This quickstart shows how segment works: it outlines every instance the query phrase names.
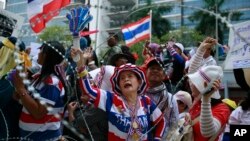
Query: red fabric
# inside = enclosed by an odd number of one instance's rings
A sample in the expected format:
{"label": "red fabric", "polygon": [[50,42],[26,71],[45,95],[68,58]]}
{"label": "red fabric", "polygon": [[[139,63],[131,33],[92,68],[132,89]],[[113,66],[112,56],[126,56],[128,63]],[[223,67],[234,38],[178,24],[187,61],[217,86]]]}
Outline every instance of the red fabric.
{"label": "red fabric", "polygon": [[[31,27],[34,32],[37,33],[41,32],[46,26],[46,23],[50,21],[51,19],[59,14],[59,10],[69,4],[71,0],[54,0],[49,3],[45,5],[44,5],[42,13],[36,13],[36,15],[32,17],[30,17],[29,22],[31,23]],[[38,23],[37,19],[41,20]],[[53,15],[50,14],[52,13]],[[29,10],[28,12],[30,12]]]}
{"label": "red fabric", "polygon": [[[46,123],[49,121],[50,122],[59,122],[60,120],[60,118],[58,118],[53,115],[45,115],[43,118],[39,119],[35,119],[29,114],[25,114],[27,113],[22,112],[20,118],[20,119],[22,122],[31,123],[41,124]],[[63,114],[60,115],[63,116]]]}
{"label": "red fabric", "polygon": [[151,35],[147,34],[146,35],[136,38],[137,39],[132,42],[127,44],[128,47],[130,47],[134,44],[143,40],[148,39],[151,37],[149,36]]}
{"label": "red fabric", "polygon": [[[225,125],[228,121],[230,115],[230,111],[228,107],[223,103],[221,103],[214,106],[212,106],[212,113],[213,117],[219,120],[221,124],[221,127],[225,126]],[[198,121],[193,127],[193,129],[194,141],[207,141],[210,139],[203,136],[202,135],[200,129],[200,122]],[[201,100],[194,105],[193,106],[190,110],[191,119],[193,120],[197,117],[200,116],[201,106]],[[217,137],[215,140],[216,141],[218,141],[219,138]],[[218,137],[219,135],[220,135],[219,133]]]}
{"label": "red fabric", "polygon": [[88,35],[93,34],[98,32],[98,30],[94,30],[92,31],[84,31],[80,32],[80,36],[83,37]]}

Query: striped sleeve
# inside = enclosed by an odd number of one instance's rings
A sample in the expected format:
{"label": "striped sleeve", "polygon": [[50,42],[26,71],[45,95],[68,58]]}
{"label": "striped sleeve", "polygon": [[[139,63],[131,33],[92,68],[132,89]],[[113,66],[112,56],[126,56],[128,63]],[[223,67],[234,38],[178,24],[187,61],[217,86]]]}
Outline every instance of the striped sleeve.
{"label": "striped sleeve", "polygon": [[197,71],[201,65],[201,63],[203,59],[203,55],[205,51],[206,50],[201,47],[200,46],[197,50],[197,51],[191,59],[190,61],[190,65],[188,71],[189,74],[191,74]]}
{"label": "striped sleeve", "polygon": [[171,46],[170,46],[166,49],[170,52],[171,56],[174,56],[176,53],[177,55],[177,53],[173,47]]}
{"label": "striped sleeve", "polygon": [[201,105],[201,111],[200,120],[201,134],[205,137],[210,137],[217,133],[217,131],[218,133],[221,127],[221,124],[219,120],[213,117],[211,109],[211,103],[209,102],[202,102]]}
{"label": "striped sleeve", "polygon": [[110,98],[110,93],[107,92],[101,89],[96,88],[92,88],[91,84],[90,83],[88,78],[81,78],[77,81],[79,81],[80,89],[84,92],[82,93],[87,94],[94,103],[95,107],[97,107],[105,111],[106,111],[106,103],[109,96]]}

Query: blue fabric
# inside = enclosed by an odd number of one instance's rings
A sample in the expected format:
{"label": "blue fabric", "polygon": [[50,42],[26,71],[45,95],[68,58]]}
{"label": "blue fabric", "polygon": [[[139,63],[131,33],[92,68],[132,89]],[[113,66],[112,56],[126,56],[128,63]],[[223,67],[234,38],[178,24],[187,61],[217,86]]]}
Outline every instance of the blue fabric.
{"label": "blue fabric", "polygon": [[33,132],[31,135],[31,132],[23,131],[25,130],[20,129],[21,138],[22,137],[26,137],[27,139],[31,139],[33,141],[41,141],[52,140],[56,140],[56,138],[60,137],[62,133],[61,132],[60,130],[47,130],[44,132]]}
{"label": "blue fabric", "polygon": [[80,46],[81,50],[83,50],[88,47],[88,42],[86,38],[82,37],[80,39]]}
{"label": "blue fabric", "polygon": [[55,102],[55,105],[52,106],[55,108],[62,107],[64,104],[63,99],[64,98],[60,96],[60,92],[58,88],[56,86],[52,85],[45,85],[42,89],[38,91],[40,93],[41,97],[42,97],[51,101]]}
{"label": "blue fabric", "polygon": [[150,22],[145,22],[147,23],[144,23],[139,26],[135,29],[133,30],[128,31],[130,32],[123,32],[124,38],[124,40],[128,40],[134,38],[135,38],[136,35],[141,33],[147,30],[149,30],[150,24]]}
{"label": "blue fabric", "polygon": [[14,91],[14,89],[8,80],[2,79],[0,81],[0,106],[1,110],[11,99]]}
{"label": "blue fabric", "polygon": [[28,0],[28,4],[29,3],[33,1],[35,0]]}

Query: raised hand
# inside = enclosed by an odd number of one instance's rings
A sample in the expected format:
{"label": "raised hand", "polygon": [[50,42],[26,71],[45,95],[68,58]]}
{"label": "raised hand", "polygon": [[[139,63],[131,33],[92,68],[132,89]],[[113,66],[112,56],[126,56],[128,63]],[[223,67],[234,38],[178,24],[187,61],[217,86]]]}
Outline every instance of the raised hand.
{"label": "raised hand", "polygon": [[83,55],[84,53],[80,50],[82,49],[78,48],[72,47],[71,50],[70,54],[72,58],[76,58],[74,57],[79,56],[79,60],[76,60],[77,66],[78,68],[82,67],[86,65],[86,59],[84,59]]}
{"label": "raised hand", "polygon": [[205,91],[207,87],[212,87],[208,89],[212,89],[207,92],[205,92],[207,93],[201,92],[205,94],[202,94],[203,97],[207,99],[211,97],[214,92],[220,89],[221,80],[219,79],[216,80],[211,82],[211,84],[209,84],[206,82],[204,82]]}
{"label": "raised hand", "polygon": [[171,40],[169,41],[168,42],[166,46],[168,47],[166,48],[172,48],[174,46],[175,42]]}
{"label": "raised hand", "polygon": [[70,10],[70,13],[68,13],[67,12],[66,17],[69,21],[69,28],[73,36],[79,36],[79,32],[82,31],[93,18],[93,16],[89,14],[89,8],[87,7],[77,7],[79,8],[74,8]]}
{"label": "raised hand", "polygon": [[90,47],[86,48],[83,52],[83,59],[88,60],[90,60],[92,57],[92,49],[93,48]]}
{"label": "raised hand", "polygon": [[217,40],[213,38],[209,37],[207,37],[202,43],[201,41],[200,47],[205,49],[209,49],[213,47],[215,47],[213,46],[217,44]]}

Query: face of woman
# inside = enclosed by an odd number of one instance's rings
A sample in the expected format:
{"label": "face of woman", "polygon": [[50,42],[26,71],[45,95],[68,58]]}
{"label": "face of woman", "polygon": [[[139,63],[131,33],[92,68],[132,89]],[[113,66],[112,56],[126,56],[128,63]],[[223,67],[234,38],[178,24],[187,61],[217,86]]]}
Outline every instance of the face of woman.
{"label": "face of woman", "polygon": [[122,73],[121,71],[119,82],[119,86],[121,90],[122,94],[134,93],[137,92],[138,88],[139,88],[140,82],[136,76],[134,72],[130,71],[123,71]]}
{"label": "face of woman", "polygon": [[192,94],[192,95],[194,98],[199,96],[200,92],[199,91],[194,84],[190,81],[189,80],[190,87]]}
{"label": "face of woman", "polygon": [[38,55],[38,59],[37,60],[38,64],[43,65],[45,58],[45,54],[43,53],[43,49],[40,49],[40,51]]}

